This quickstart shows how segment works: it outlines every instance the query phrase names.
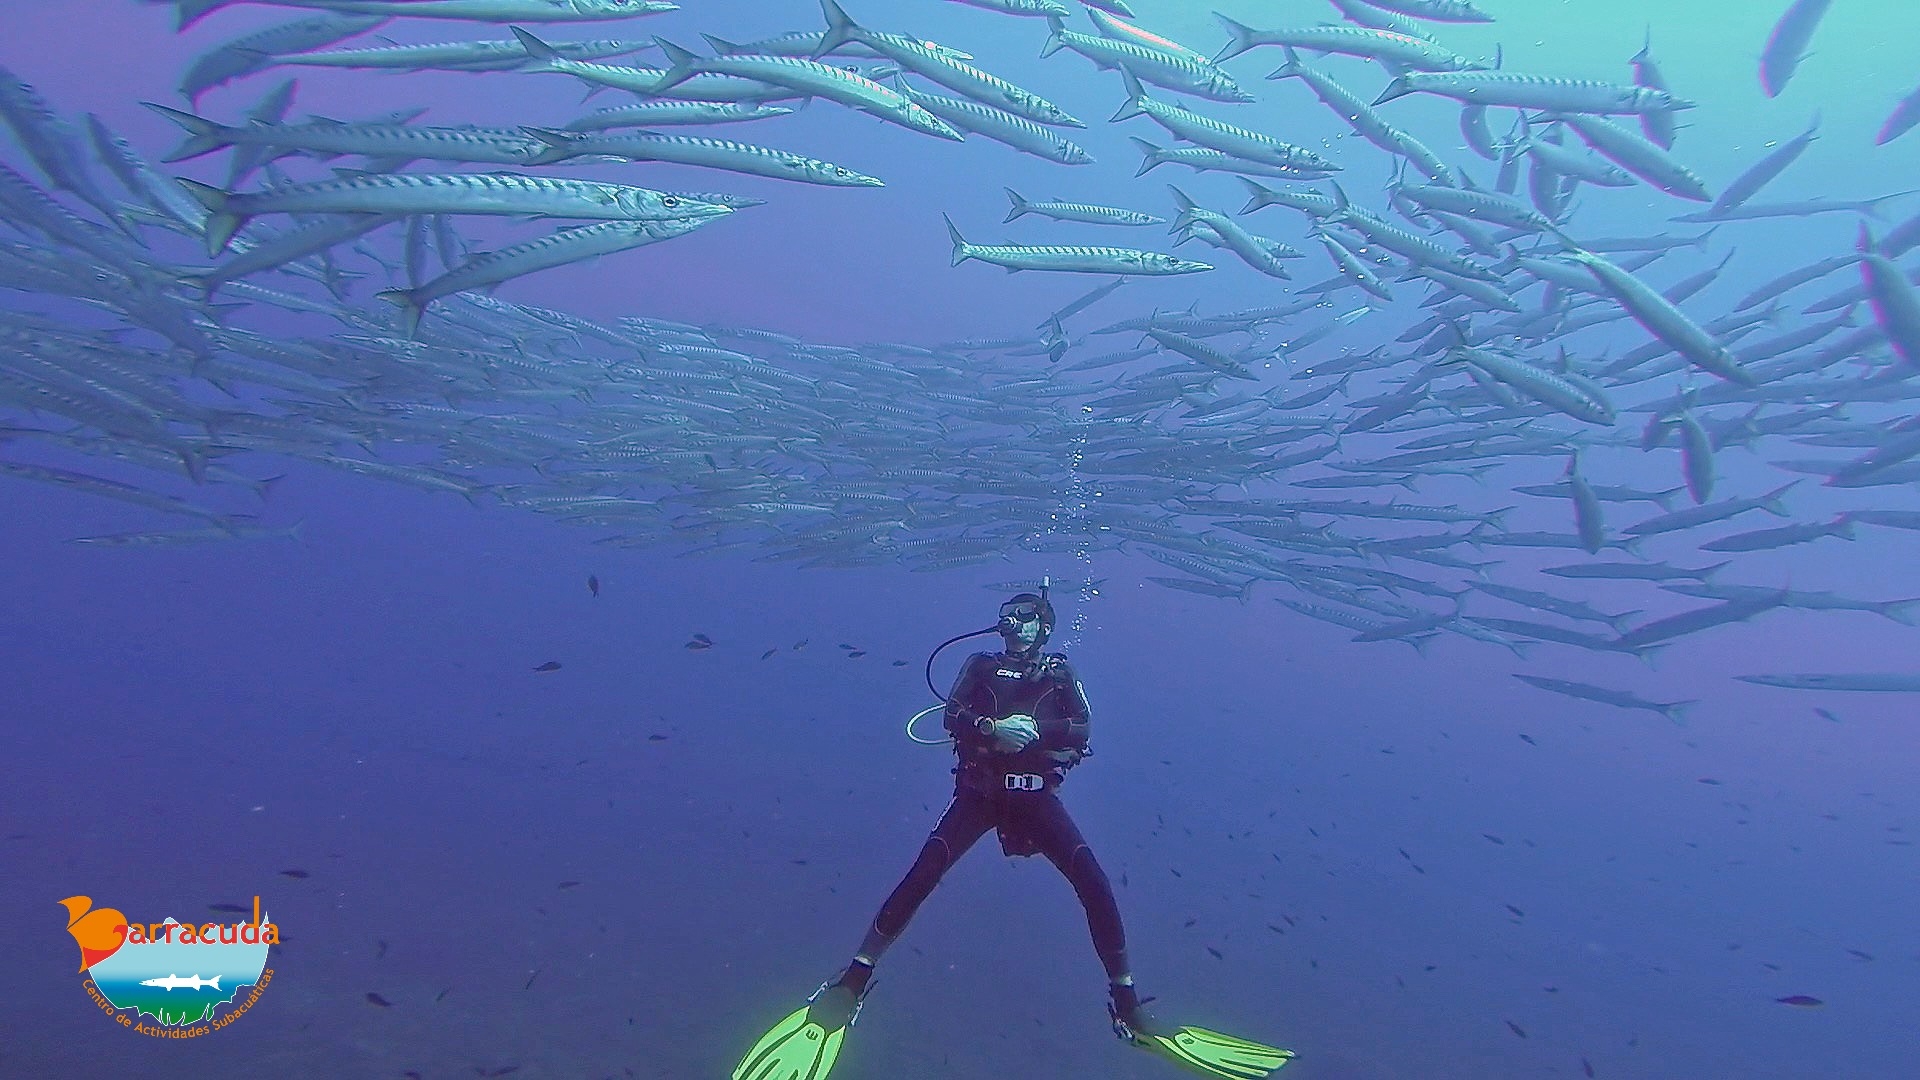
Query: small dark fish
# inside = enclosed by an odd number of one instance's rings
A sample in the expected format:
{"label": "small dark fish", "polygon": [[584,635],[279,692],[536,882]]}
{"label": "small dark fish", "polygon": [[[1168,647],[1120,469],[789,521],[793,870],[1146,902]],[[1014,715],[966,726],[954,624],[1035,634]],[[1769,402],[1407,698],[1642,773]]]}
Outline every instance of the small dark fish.
{"label": "small dark fish", "polygon": [[791,864],[799,866],[805,866],[809,864],[807,859],[790,859]]}
{"label": "small dark fish", "polygon": [[853,650],[858,647],[849,644],[841,643],[838,647],[844,650]]}
{"label": "small dark fish", "polygon": [[582,882],[575,880],[567,880],[559,883],[557,887],[562,890],[566,890],[580,886]]}
{"label": "small dark fish", "polygon": [[865,656],[867,653],[862,650],[854,650],[847,653],[847,658],[851,659]]}
{"label": "small dark fish", "polygon": [[652,734],[648,736],[648,741],[658,742],[661,741],[665,741],[669,738],[667,735],[659,734]]}
{"label": "small dark fish", "polygon": [[809,643],[809,639],[802,639],[792,646],[792,651],[798,651],[806,647]]}
{"label": "small dark fish", "polygon": [[392,1008],[392,1003],[379,994],[374,992],[367,992],[364,999],[369,1003],[376,1006],[384,1008]]}
{"label": "small dark fish", "polygon": [[1505,1020],[1506,1025],[1520,1038],[1528,1038],[1527,1034],[1524,1029],[1514,1022],[1510,1020]]}
{"label": "small dark fish", "polygon": [[1273,932],[1284,936],[1286,930],[1274,924],[1270,923],[1266,927]]}
{"label": "small dark fish", "polygon": [[539,973],[539,969],[535,969],[529,976],[526,982],[523,986],[523,990],[529,990],[533,984]]}
{"label": "small dark fish", "polygon": [[1223,953],[1216,948],[1209,946],[1205,948],[1214,958],[1222,960],[1224,959]]}
{"label": "small dark fish", "polygon": [[1497,835],[1482,833],[1483,837],[1493,844],[1500,845],[1504,845],[1505,841]]}
{"label": "small dark fish", "polygon": [[909,662],[905,660],[894,660],[890,665],[896,667],[907,666]]}
{"label": "small dark fish", "polygon": [[1517,917],[1524,918],[1525,914],[1522,910],[1511,904],[1506,904],[1505,907]]}
{"label": "small dark fish", "polygon": [[533,671],[542,673],[556,671],[562,667],[561,663],[557,661],[549,661],[532,668]]}
{"label": "small dark fish", "polygon": [[712,640],[703,634],[697,633],[693,635],[691,640],[686,643],[685,648],[692,650],[699,650],[710,649],[714,644]]}
{"label": "small dark fish", "polygon": [[1190,928],[1196,925],[1198,921],[1197,918],[1190,918],[1183,924],[1183,928]]}
{"label": "small dark fish", "polygon": [[1805,1008],[1822,1007],[1825,1003],[1822,999],[1806,995],[1796,994],[1774,999],[1778,1003]]}
{"label": "small dark fish", "polygon": [[208,905],[208,909],[215,912],[228,913],[250,913],[251,907],[227,903],[216,903]]}
{"label": "small dark fish", "polygon": [[1520,739],[1526,742],[1530,745],[1538,745],[1535,739],[1529,735],[1523,733],[1519,735]]}
{"label": "small dark fish", "polygon": [[1831,711],[1825,708],[1815,707],[1813,711],[1825,719],[1831,722],[1837,723],[1841,722],[1839,717]]}
{"label": "small dark fish", "polygon": [[448,987],[439,992],[434,999],[435,1003],[442,1001],[451,991],[451,987]]}
{"label": "small dark fish", "polygon": [[297,880],[302,879],[306,879],[311,876],[308,872],[300,869],[290,869],[279,872],[284,876]]}
{"label": "small dark fish", "polygon": [[389,949],[389,943],[384,939],[377,939],[376,959],[384,958]]}
{"label": "small dark fish", "polygon": [[1855,958],[1864,961],[1872,961],[1874,958],[1872,954],[1856,949],[1849,948],[1846,951]]}
{"label": "small dark fish", "polygon": [[521,1066],[517,1063],[479,1072],[482,1077],[499,1077],[509,1075],[519,1070]]}
{"label": "small dark fish", "polygon": [[1723,781],[1713,778],[1708,777],[1698,778],[1697,782],[1703,784],[1713,786],[1721,786]]}
{"label": "small dark fish", "polygon": [[767,649],[759,658],[763,661],[773,656],[778,652],[778,647]]}
{"label": "small dark fish", "polygon": [[592,596],[597,598],[600,594],[600,582],[596,575],[589,575],[587,581],[587,585]]}
{"label": "small dark fish", "polygon": [[1583,1074],[1591,1080],[1597,1075],[1590,1063],[1584,1056],[1581,1059]]}

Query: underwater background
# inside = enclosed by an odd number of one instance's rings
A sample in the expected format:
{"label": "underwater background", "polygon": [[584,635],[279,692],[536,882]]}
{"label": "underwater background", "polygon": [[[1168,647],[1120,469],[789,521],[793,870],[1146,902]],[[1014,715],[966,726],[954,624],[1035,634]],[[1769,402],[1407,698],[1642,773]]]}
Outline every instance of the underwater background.
{"label": "underwater background", "polygon": [[[1675,640],[1652,660],[1544,642],[1519,650],[1456,633],[1369,642],[1275,602],[1298,594],[1260,579],[1238,599],[1159,586],[1148,531],[1115,543],[1099,500],[1208,531],[1162,493],[1131,495],[1075,448],[1177,423],[1080,408],[1088,395],[1177,355],[1075,373],[1071,364],[1139,341],[1088,332],[1129,317],[1279,306],[1331,271],[1300,216],[1276,206],[1243,220],[1309,255],[1280,282],[1203,243],[1177,249],[1216,270],[1128,284],[1070,323],[1065,360],[943,344],[1021,336],[1102,279],[950,264],[945,212],[972,243],[1171,245],[1165,232],[1004,217],[1004,191],[1175,215],[1167,183],[1230,212],[1248,193],[1232,176],[1165,166],[1138,178],[1131,136],[1172,144],[1149,120],[1106,121],[1126,96],[1119,77],[1067,52],[1040,60],[1046,24],[937,0],[848,4],[860,23],[944,43],[1080,116],[1092,166],[1062,167],[981,139],[935,141],[826,102],[711,134],[797,150],[884,178],[885,188],[821,188],[672,165],[588,165],[563,175],[766,199],[680,239],[507,282],[494,295],[613,326],[626,317],[769,331],[828,347],[917,346],[960,387],[1050,377],[1044,392],[1006,391],[1008,423],[844,370],[846,429],[821,428],[865,456],[837,512],[881,502],[920,546],[808,547],[813,518],[728,527],[720,504],[694,499],[617,526],[378,479],[260,441],[219,463],[271,489],[139,469],[17,428],[69,429],[12,394],[0,404],[0,459],[133,483],[289,535],[116,546],[72,540],[182,528],[178,516],[0,472],[0,720],[9,736],[0,802],[0,951],[13,962],[0,1017],[0,1075],[26,1077],[514,1076],[722,1077],[759,1033],[843,964],[949,796],[951,755],[904,739],[905,718],[932,703],[921,668],[940,641],[987,625],[1012,587],[1051,575],[1067,651],[1093,704],[1093,753],[1062,794],[1116,886],[1141,987],[1181,1018],[1291,1047],[1301,1080],[1433,1077],[1908,1078],[1920,964],[1916,694],[1785,690],[1736,675],[1920,672],[1908,614],[1780,608]],[[1818,137],[1764,198],[1868,200],[1920,185],[1920,136],[1875,145],[1875,134],[1919,79],[1920,8],[1892,0],[1835,2],[1789,86],[1769,98],[1755,71],[1784,3],[1480,0],[1492,24],[1425,24],[1454,51],[1517,70],[1625,83],[1646,36],[1684,110],[1675,152],[1715,190],[1818,118]],[[1044,861],[1004,859],[989,840],[953,870],[885,961],[835,1078],[1160,1078],[1173,1067],[1115,1042],[1102,1010],[1105,988],[1075,896]],[[271,987],[241,1023],[178,1043],[111,1030],[86,999],[56,903],[78,893],[146,923],[260,896],[282,932]],[[208,48],[309,11],[235,5],[176,35],[171,6],[116,0],[9,3],[0,62],[69,120],[90,113],[156,163],[181,135],[142,101],[182,108],[180,73]],[[626,99],[556,75],[298,70],[264,71],[205,92],[192,111],[233,123],[288,74],[299,76],[292,115],[354,119],[425,107],[424,124],[555,125]],[[1733,257],[1687,311],[1718,319],[1752,288],[1920,213],[1920,195],[1858,213],[1730,222],[1646,272],[1661,287]],[[1373,499],[1509,514],[1502,529],[1572,533],[1568,502],[1513,493],[1563,478],[1565,449],[1468,476],[1421,469],[1403,490],[1288,490],[1326,463],[1234,484],[1171,454],[1161,476],[1214,498]],[[1425,347],[1394,339],[1427,316],[1409,284],[1389,303],[1352,292],[1242,338],[1260,391],[1315,389],[1314,363]],[[1912,528],[1858,526],[1846,537],[1736,555],[1719,581],[1883,601],[1920,597]],[[1222,62],[1258,102],[1178,101],[1334,158],[1353,202],[1384,212],[1393,165],[1296,82],[1260,79],[1283,58],[1273,48]],[[585,447],[595,401],[563,396],[506,410],[449,395],[432,407],[512,416],[488,442],[439,449],[480,485],[527,484],[568,460],[525,461],[524,447]],[[1759,496],[1799,477],[1773,461],[1853,457],[1899,435],[1916,393],[1844,404],[1854,441],[1800,447],[1775,434],[1715,453],[1718,495]],[[685,10],[541,36],[753,40],[822,24],[804,0],[686,1]],[[1621,392],[1619,425],[1579,430],[1588,480],[1662,490],[1684,485],[1677,449],[1641,450],[1637,403],[1721,383],[1695,370]],[[1598,556],[1486,547],[1486,577],[1653,619],[1707,604],[1639,581],[1551,578],[1538,568]],[[1566,229],[1577,236],[1696,237],[1695,204],[1643,187],[1580,190]],[[113,347],[167,348],[96,305],[8,285],[0,306]],[[938,449],[953,474],[1037,482],[1013,526],[937,478],[887,479],[883,464]],[[1418,95],[1380,109],[1486,188],[1498,168],[1461,144],[1457,103]],[[1914,481],[1837,489],[1809,477],[1788,496],[1795,524],[1858,511],[1920,512]],[[1226,39],[1210,5],[1131,0],[1142,26],[1209,54]],[[1680,720],[1541,691],[1514,672],[1694,702]],[[220,317],[275,341],[364,332],[253,301]],[[399,19],[345,45],[506,37],[483,23]],[[1528,349],[1608,361],[1649,340],[1626,320]],[[1342,425],[1406,374],[1363,369],[1342,395],[1288,419]],[[1217,4],[1251,26],[1313,25],[1340,16],[1323,0]],[[1693,541],[1789,522],[1762,514],[1648,551],[1648,561],[1718,563]],[[341,303],[381,318],[388,269],[342,250],[358,280]],[[1793,296],[1759,335],[1807,326],[1806,303],[1859,281],[1851,267]],[[525,240],[547,226],[474,218],[461,232],[480,249]],[[1370,100],[1387,76],[1356,57],[1310,58]],[[699,443],[738,471],[812,472],[721,440]],[[1817,413],[1829,404],[1732,399],[1713,419]],[[424,409],[416,435],[367,454],[417,464],[436,452]],[[1879,342],[1833,379],[1913,371]],[[1450,592],[1483,575],[1367,558]],[[147,228],[164,263],[206,265],[198,243]],[[1397,452],[1384,433],[1339,438],[1340,462]],[[157,167],[224,187],[226,155]],[[181,367],[178,393],[208,408],[237,406]],[[1335,514],[1307,519],[1358,537],[1405,535]],[[271,287],[335,304],[312,282],[268,276]],[[1660,508],[1608,506],[1613,532]],[[974,640],[934,662],[946,687]],[[1285,339],[1339,319],[1331,335],[1295,350]],[[1413,590],[1395,594],[1440,617],[1452,605]],[[1466,610],[1520,616],[1477,593]]]}

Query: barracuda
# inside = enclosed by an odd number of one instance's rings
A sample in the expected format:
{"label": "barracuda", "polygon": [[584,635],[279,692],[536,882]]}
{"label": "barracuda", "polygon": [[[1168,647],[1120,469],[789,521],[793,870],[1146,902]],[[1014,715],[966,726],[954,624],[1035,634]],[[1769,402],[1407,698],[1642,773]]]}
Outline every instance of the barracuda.
{"label": "barracuda", "polygon": [[1174,105],[1149,98],[1139,80],[1130,71],[1122,70],[1129,99],[1112,118],[1115,122],[1144,114],[1176,136],[1198,145],[1248,160],[1274,166],[1315,171],[1337,171],[1341,167],[1308,150],[1259,133],[1220,122]]}
{"label": "barracuda", "polygon": [[1191,61],[1161,49],[1121,40],[1069,31],[1059,17],[1050,17],[1050,34],[1040,56],[1047,57],[1065,48],[1084,56],[1101,69],[1117,69],[1139,80],[1167,89],[1209,99],[1232,103],[1247,103],[1256,100],[1227,73],[1212,63]]}
{"label": "barracuda", "polygon": [[791,57],[726,55],[704,58],[663,39],[656,39],[672,65],[653,88],[654,93],[670,89],[698,74],[728,75],[786,87],[806,96],[819,96],[912,130],[952,141],[963,141],[963,137],[944,122],[895,91],[854,72],[814,60]]}
{"label": "barracuda", "polygon": [[967,243],[949,217],[946,222],[953,245],[952,265],[971,259],[1002,266],[1010,272],[1037,270],[1155,276],[1195,273],[1214,269],[1210,264],[1185,260],[1164,253],[1116,247],[979,245]]}
{"label": "barracuda", "polygon": [[1085,127],[1084,123],[1040,96],[952,57],[952,51],[931,45],[907,36],[870,30],[855,23],[835,0],[820,0],[828,26],[815,55],[823,54],[844,43],[858,41],[912,72],[988,106],[998,108],[1043,125]]}
{"label": "barracuda", "polygon": [[1030,120],[974,101],[952,98],[916,91],[901,83],[899,89],[908,99],[958,130],[982,135],[1020,151],[1048,160],[1067,165],[1091,164],[1095,158],[1078,144]]}
{"label": "barracuda", "polygon": [[1450,72],[1410,72],[1396,77],[1373,103],[1377,106],[1412,93],[1426,93],[1484,106],[1504,106],[1534,110],[1588,114],[1632,114],[1693,108],[1693,103],[1652,88],[1503,71],[1458,71]]}
{"label": "barracuda", "polygon": [[621,134],[583,134],[528,127],[526,133],[546,146],[544,152],[530,164],[542,165],[583,157],[615,157],[635,161],[674,162],[818,185],[849,187],[885,187],[881,180],[827,161],[765,147],[698,136],[662,135],[649,133]]}
{"label": "barracuda", "polygon": [[184,30],[211,12],[240,3],[270,3],[279,7],[305,8],[352,14],[505,22],[540,22],[563,23],[619,20],[679,10],[679,5],[661,0],[176,0],[177,29]]}
{"label": "barracuda", "polygon": [[357,155],[373,158],[421,159],[508,165],[535,165],[546,149],[541,141],[518,129],[464,127],[418,127],[405,124],[351,124],[325,120],[295,125],[255,123],[245,127],[230,127],[147,101],[144,106],[176,123],[189,133],[189,137],[162,161],[169,163],[194,158],[229,147],[255,147],[328,156]]}
{"label": "barracuda", "polygon": [[1214,17],[1224,24],[1231,39],[1213,59],[1217,62],[1241,55],[1257,47],[1276,45],[1366,58],[1399,68],[1438,72],[1473,71],[1488,66],[1453,53],[1428,40],[1380,29],[1334,25],[1268,30],[1255,29],[1216,12]]}
{"label": "barracuda", "polygon": [[640,187],[503,173],[468,174],[366,174],[237,194],[185,179],[180,182],[212,212],[207,229],[207,251],[213,256],[224,250],[232,236],[250,217],[271,213],[481,214],[526,215],[603,220],[661,220],[710,215],[718,206]]}

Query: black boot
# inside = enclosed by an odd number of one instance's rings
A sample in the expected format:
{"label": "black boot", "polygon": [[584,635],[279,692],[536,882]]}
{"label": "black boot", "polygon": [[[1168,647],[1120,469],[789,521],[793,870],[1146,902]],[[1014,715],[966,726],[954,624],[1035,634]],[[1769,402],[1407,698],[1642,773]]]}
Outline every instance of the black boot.
{"label": "black boot", "polygon": [[1151,998],[1142,999],[1133,984],[1112,984],[1110,988],[1109,1014],[1115,1034],[1128,1042],[1139,1042],[1141,1038],[1159,1030],[1159,1023],[1144,1006]]}
{"label": "black boot", "polygon": [[810,1000],[809,1019],[830,1031],[849,1026],[858,1014],[874,971],[873,966],[857,959],[850,963],[837,979],[822,986]]}

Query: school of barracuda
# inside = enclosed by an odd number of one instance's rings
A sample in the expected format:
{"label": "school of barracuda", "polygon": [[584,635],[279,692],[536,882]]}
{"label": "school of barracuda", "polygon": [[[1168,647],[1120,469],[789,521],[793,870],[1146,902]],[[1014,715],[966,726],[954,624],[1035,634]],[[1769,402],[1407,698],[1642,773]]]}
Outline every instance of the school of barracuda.
{"label": "school of barracuda", "polygon": [[[178,103],[150,105],[182,128],[183,144],[157,161],[98,121],[63,117],[9,71],[0,72],[0,109],[16,145],[0,172],[0,285],[16,298],[0,315],[0,473],[134,504],[193,526],[77,539],[96,544],[166,544],[284,534],[193,494],[219,484],[266,493],[277,455],[591,525],[617,546],[741,551],[815,567],[889,563],[935,572],[1033,552],[1138,551],[1175,572],[1151,581],[1210,597],[1265,597],[1377,643],[1459,634],[1524,653],[1538,644],[1643,657],[1688,634],[1789,610],[1865,611],[1908,623],[1919,600],[1851,598],[1741,575],[1742,554],[1920,528],[1920,507],[1897,501],[1920,479],[1920,316],[1917,217],[1873,236],[1880,200],[1754,201],[1818,137],[1817,120],[1715,192],[1688,166],[1679,117],[1692,107],[1644,48],[1612,83],[1514,71],[1443,45],[1447,24],[1492,20],[1465,0],[1334,0],[1326,18],[1259,28],[1220,17],[1228,42],[1211,56],[1148,31],[1121,2],[961,0],[1029,23],[1062,70],[1063,105],[991,74],[965,49],[859,23],[835,0],[790,34],[758,42],[567,38],[676,8],[653,0],[274,0],[299,17],[208,49],[184,73]],[[735,131],[811,100],[861,111],[939,141],[978,137],[1064,165],[1090,164],[1069,111],[1111,107],[1141,150],[1141,206],[1168,207],[1161,165],[1235,175],[1250,197],[1238,213],[1173,191],[1169,213],[1009,195],[1010,214],[1126,228],[1161,226],[1220,250],[1215,264],[1151,247],[986,243],[948,219],[952,261],[1110,276],[1029,333],[945,344],[823,344],[751,327],[695,326],[647,313],[606,324],[491,297],[490,287],[541,270],[655,244],[698,244],[703,228],[780,209],[723,192],[728,172],[855,188],[884,182],[831,161],[693,130]],[[623,95],[563,126],[434,127],[409,110],[359,120],[289,119],[290,82],[226,122],[193,112],[202,94],[235,80],[319,67],[565,78]],[[1723,311],[1688,303],[1728,265],[1715,232],[1593,237],[1572,210],[1582,186],[1647,186],[1671,200],[1672,220],[1722,224],[1835,213],[1861,219],[1854,249],[1816,253]],[[1274,278],[1275,303],[1260,309],[1087,318],[1133,276],[1235,273]],[[1426,296],[1394,343],[1301,364],[1274,386],[1255,370],[1391,303],[1396,293]],[[1270,97],[1297,81],[1354,127],[1345,160],[1284,141]],[[679,162],[713,170],[712,193],[577,180],[546,167],[576,161]],[[1794,0],[1763,47],[1760,85],[1777,96],[1809,49],[1826,2]],[[1482,505],[1420,503],[1423,486],[1534,459],[1558,480],[1481,489]],[[477,214],[564,219],[549,235],[483,253],[461,237],[461,218]],[[1744,447],[1788,474],[1771,490],[1717,491],[1716,454]],[[1395,126],[1391,101],[1413,93],[1459,102],[1459,132],[1417,133]],[[1666,485],[1613,484],[1581,467],[1593,450],[1654,454]],[[1804,689],[1914,691],[1914,675],[1760,675],[1748,681]],[[318,314],[341,324],[330,336],[269,336],[240,328],[246,308]],[[1682,706],[1592,684],[1521,675],[1543,690],[1677,717]],[[439,19],[450,39],[441,44],[352,44],[392,19]],[[1638,583],[1640,612],[1610,612],[1564,590],[1591,580]],[[1370,92],[1337,83],[1315,61],[1329,55],[1374,60],[1383,76]],[[230,152],[224,186],[176,179],[168,162]],[[1794,503],[1816,486],[1858,494],[1858,507],[1812,520]],[[1502,516],[1515,505],[1558,506],[1560,531],[1510,531]],[[1277,63],[1267,95],[1226,65],[1246,53]],[[1886,119],[1881,144],[1920,123],[1919,90]],[[1661,288],[1641,274],[1682,257],[1708,265]],[[1375,192],[1341,179],[1397,161],[1401,179]],[[236,0],[176,0],[181,29]],[[1545,548],[1559,566],[1517,567],[1497,555]],[[1617,334],[1611,359],[1579,331],[1595,326]],[[1450,162],[1421,139],[1468,148]],[[876,23],[898,9],[864,3]]]}

